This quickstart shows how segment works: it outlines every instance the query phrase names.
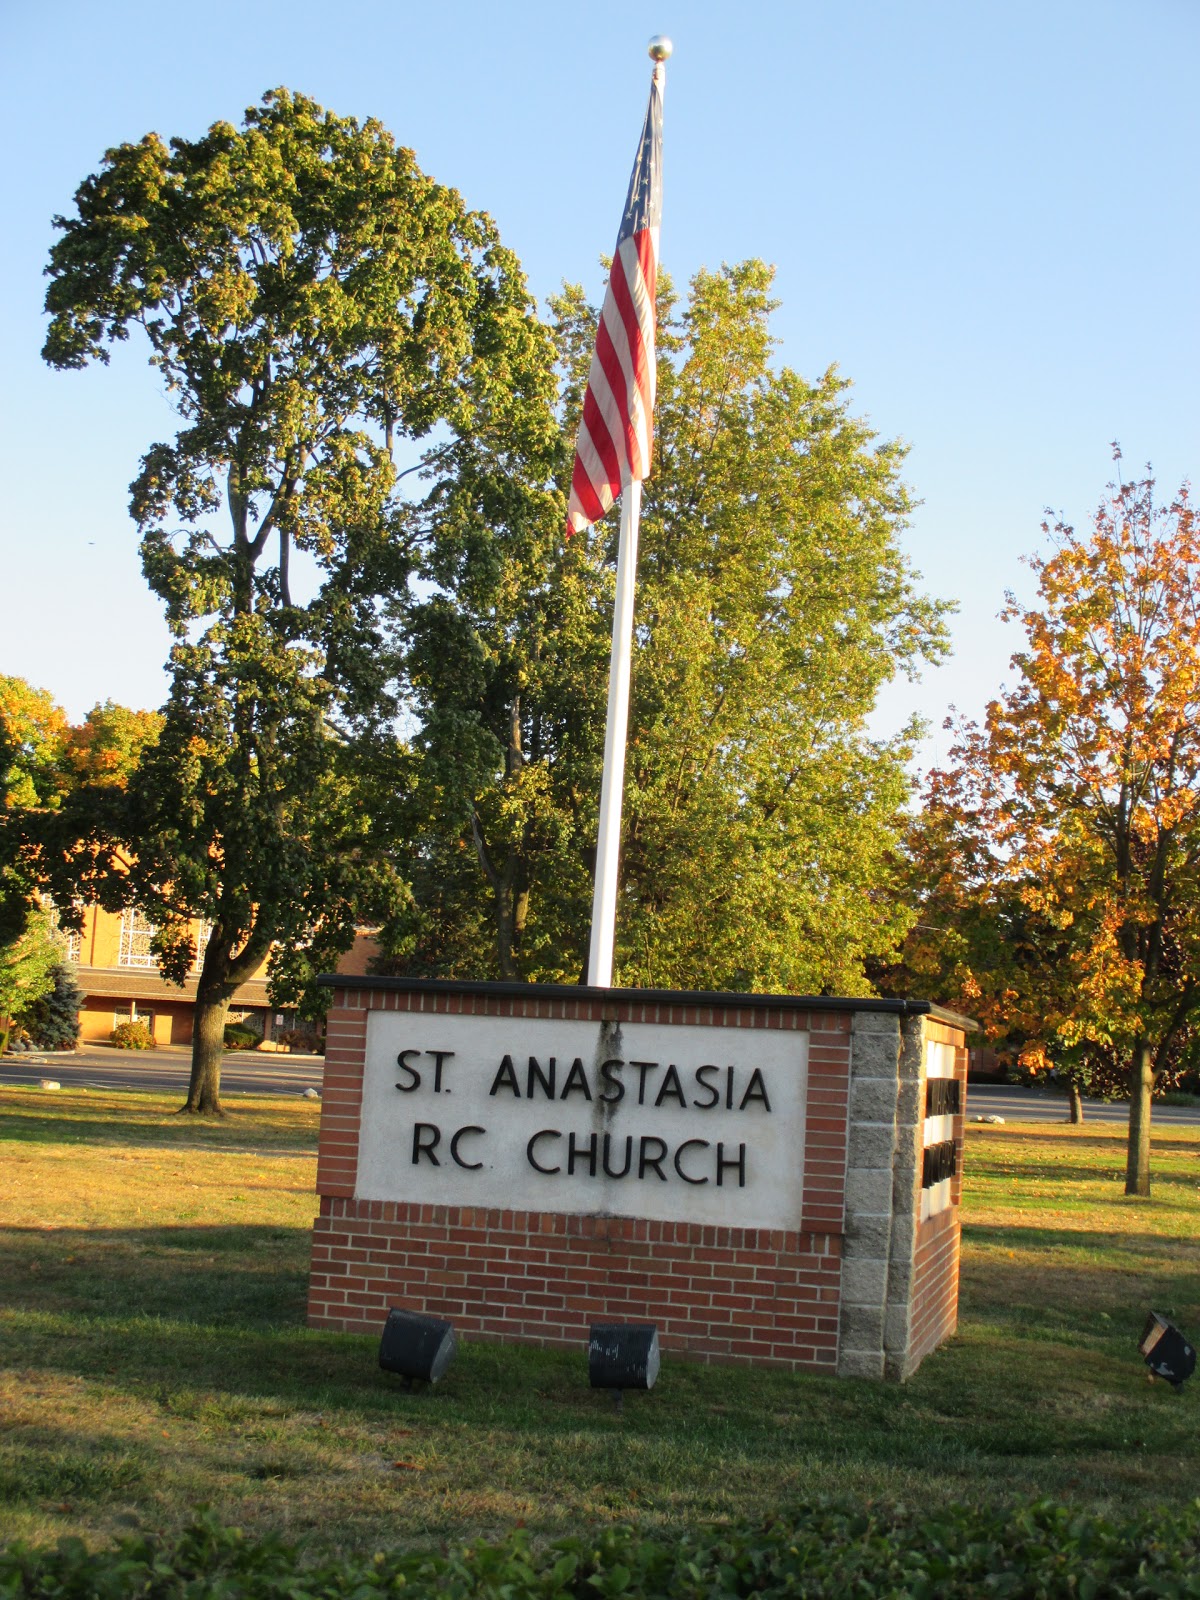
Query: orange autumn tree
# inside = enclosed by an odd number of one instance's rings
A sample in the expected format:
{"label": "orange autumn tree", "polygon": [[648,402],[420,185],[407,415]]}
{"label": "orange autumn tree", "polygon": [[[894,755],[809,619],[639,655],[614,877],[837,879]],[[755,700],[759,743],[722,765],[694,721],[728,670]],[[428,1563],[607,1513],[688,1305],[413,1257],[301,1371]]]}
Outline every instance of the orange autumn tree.
{"label": "orange autumn tree", "polygon": [[[1185,486],[1167,507],[1155,503],[1153,479],[1111,485],[1085,536],[1060,520],[1050,529],[1052,551],[1029,562],[1038,580],[1039,605],[1023,610],[1010,595],[1005,615],[1023,626],[1028,646],[1012,658],[1020,682],[989,706],[984,726],[959,725],[949,770],[932,775],[920,830],[928,896],[943,916],[925,922],[924,940],[943,938],[938,959],[994,1033],[1002,1026],[1023,1037],[1027,1064],[1118,1058],[1128,1075],[1131,1110],[1125,1192],[1149,1195],[1151,1091],[1200,1011],[1200,532]],[[910,965],[921,966],[920,947],[910,953]]]}
{"label": "orange autumn tree", "polygon": [[[907,835],[908,889],[919,916],[906,941],[899,965],[877,975],[885,993],[935,995],[973,1017],[1003,1062],[1033,1077],[1050,1074],[1067,1093],[1071,1123],[1084,1121],[1084,1094],[1124,1093],[1128,1082],[1128,1056],[1109,1031],[1107,1007],[1088,1004],[1072,954],[1073,943],[1086,936],[1087,909],[1048,899],[1033,872],[1023,872],[983,829],[988,808],[971,806],[965,793],[968,764],[931,774],[924,811],[912,819]],[[1179,1034],[1158,1077],[1172,1087],[1186,1080],[1193,1063],[1196,1034],[1190,1030]],[[980,731],[959,727],[956,756]]]}

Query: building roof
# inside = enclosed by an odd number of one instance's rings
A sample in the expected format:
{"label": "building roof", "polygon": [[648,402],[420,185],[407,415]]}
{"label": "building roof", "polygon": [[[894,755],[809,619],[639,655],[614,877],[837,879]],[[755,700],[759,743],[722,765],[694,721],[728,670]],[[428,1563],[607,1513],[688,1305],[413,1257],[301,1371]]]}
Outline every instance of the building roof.
{"label": "building roof", "polygon": [[[154,969],[95,967],[80,964],[72,967],[76,981],[87,997],[157,1001],[161,1003],[195,1003],[199,975],[190,973],[181,986],[168,982]],[[270,1006],[266,979],[251,979],[239,986],[231,999],[234,1006]]]}

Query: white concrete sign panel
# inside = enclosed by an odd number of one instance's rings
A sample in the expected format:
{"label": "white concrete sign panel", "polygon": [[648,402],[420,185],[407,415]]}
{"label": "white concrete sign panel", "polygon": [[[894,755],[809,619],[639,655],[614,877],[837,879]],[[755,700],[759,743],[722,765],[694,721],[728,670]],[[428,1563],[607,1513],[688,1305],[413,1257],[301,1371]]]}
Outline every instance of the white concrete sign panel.
{"label": "white concrete sign panel", "polygon": [[796,1228],[800,1225],[808,1035],[791,1031],[372,1011],[368,1024],[356,1197],[366,1199],[686,1221],[746,1227]]}

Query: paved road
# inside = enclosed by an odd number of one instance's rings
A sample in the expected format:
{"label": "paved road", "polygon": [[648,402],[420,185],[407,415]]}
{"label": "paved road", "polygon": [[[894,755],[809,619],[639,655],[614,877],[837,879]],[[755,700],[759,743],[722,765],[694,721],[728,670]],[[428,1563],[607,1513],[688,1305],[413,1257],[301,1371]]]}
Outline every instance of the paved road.
{"label": "paved road", "polygon": [[[1042,1089],[1020,1086],[971,1083],[968,1087],[967,1112],[969,1118],[985,1115],[1001,1115],[1007,1122],[1063,1122],[1067,1120],[1068,1110],[1066,1096]],[[1155,1104],[1152,1114],[1152,1125],[1159,1127],[1173,1125],[1200,1125],[1200,1106],[1180,1107]],[[1129,1104],[1084,1101],[1084,1122],[1096,1122],[1128,1124]]]}
{"label": "paved road", "polygon": [[[0,1086],[36,1084],[45,1077],[60,1082],[65,1088],[126,1089],[173,1091],[186,1089],[190,1072],[190,1050],[184,1047],[150,1049],[143,1052],[129,1052],[93,1046],[73,1053],[47,1053],[31,1055],[6,1055],[0,1062]],[[309,1087],[321,1090],[324,1061],[320,1057],[231,1051],[225,1055],[221,1086],[223,1094],[247,1093],[297,1095]]]}
{"label": "paved road", "polygon": [[[0,1062],[0,1084],[36,1084],[43,1078],[54,1078],[66,1087],[173,1091],[187,1088],[191,1053],[184,1047],[160,1048],[137,1053],[94,1047],[71,1054],[5,1056]],[[264,1055],[250,1052],[228,1052],[222,1074],[222,1092],[295,1095],[310,1087],[321,1090],[323,1063],[320,1057]],[[1067,1116],[1066,1097],[1043,1089],[975,1083],[968,1086],[968,1116],[999,1115],[1009,1122],[1063,1122]],[[1154,1106],[1153,1119],[1156,1126],[1200,1125],[1200,1107]],[[1085,1102],[1085,1122],[1127,1123],[1128,1105]]]}

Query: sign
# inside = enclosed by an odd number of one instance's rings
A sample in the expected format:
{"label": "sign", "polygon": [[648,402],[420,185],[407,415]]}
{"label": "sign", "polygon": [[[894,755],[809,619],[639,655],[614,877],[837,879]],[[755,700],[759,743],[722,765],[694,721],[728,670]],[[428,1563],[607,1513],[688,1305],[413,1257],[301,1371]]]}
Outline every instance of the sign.
{"label": "sign", "polygon": [[926,1065],[926,1098],[922,1137],[923,1151],[920,1221],[924,1221],[946,1210],[952,1204],[952,1181],[957,1168],[957,1149],[954,1139],[954,1117],[960,1109],[959,1085],[955,1077],[955,1056],[953,1046],[928,1040],[925,1045]]}
{"label": "sign", "polygon": [[734,1226],[795,1228],[800,1222],[808,1036],[799,1031],[371,1011],[368,1024],[356,1198],[700,1222]]}

